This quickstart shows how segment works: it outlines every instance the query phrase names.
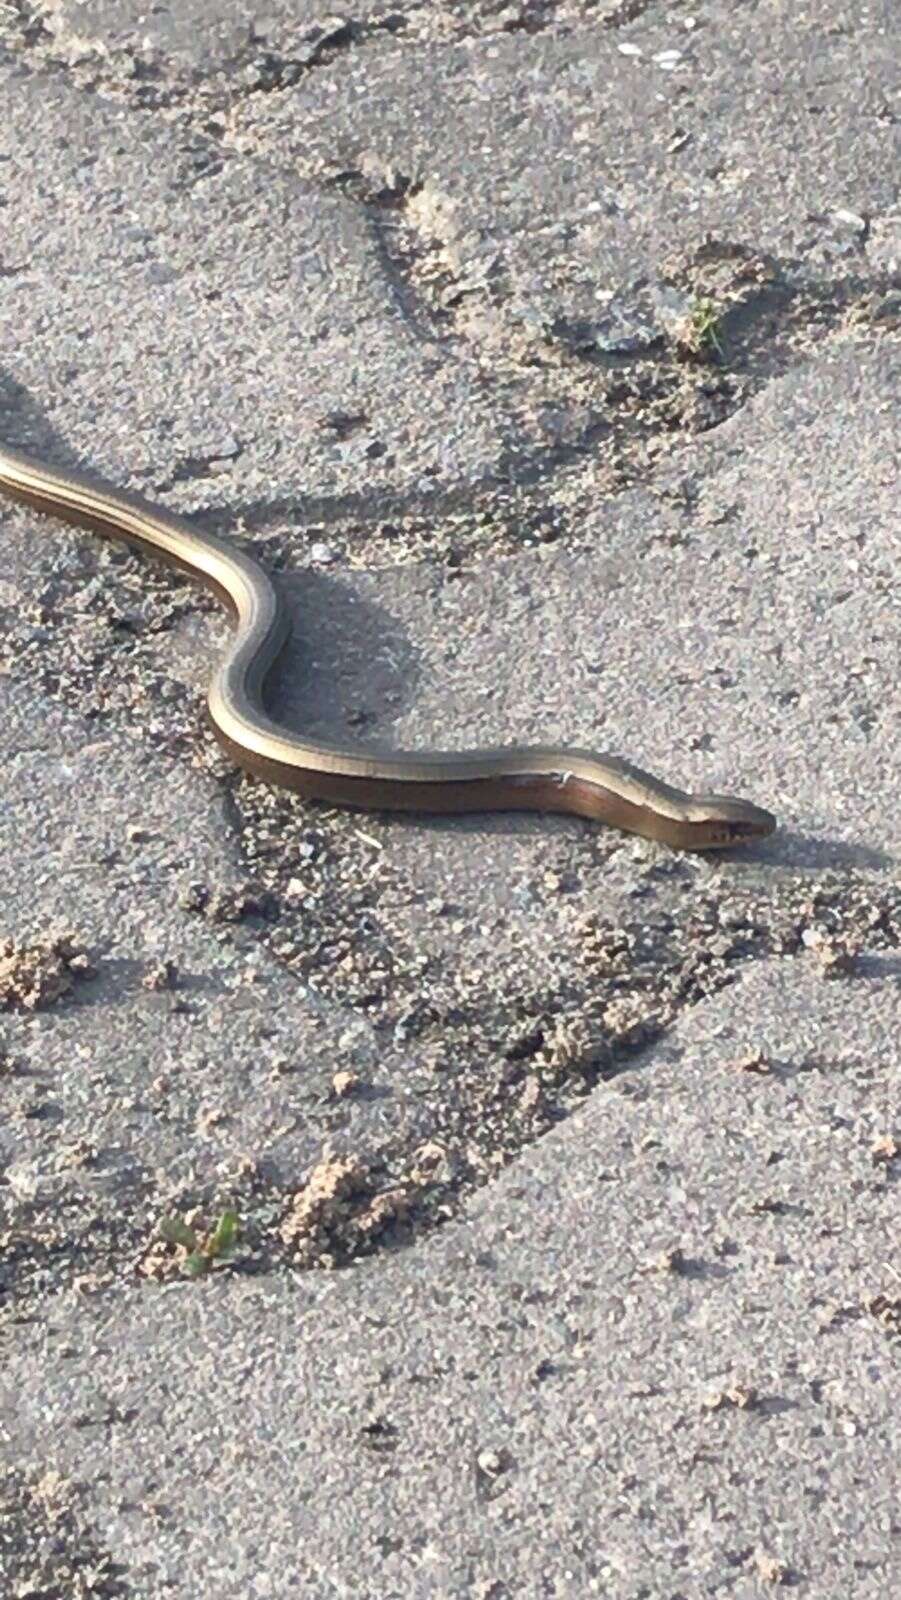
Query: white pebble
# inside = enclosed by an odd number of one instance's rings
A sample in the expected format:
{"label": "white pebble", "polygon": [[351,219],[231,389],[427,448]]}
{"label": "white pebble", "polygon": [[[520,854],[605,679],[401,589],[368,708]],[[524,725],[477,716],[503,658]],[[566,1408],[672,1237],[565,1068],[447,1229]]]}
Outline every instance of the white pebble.
{"label": "white pebble", "polygon": [[859,232],[865,232],[867,225],[866,219],[858,214],[846,209],[836,209],[833,213],[834,218],[839,222],[854,229]]}

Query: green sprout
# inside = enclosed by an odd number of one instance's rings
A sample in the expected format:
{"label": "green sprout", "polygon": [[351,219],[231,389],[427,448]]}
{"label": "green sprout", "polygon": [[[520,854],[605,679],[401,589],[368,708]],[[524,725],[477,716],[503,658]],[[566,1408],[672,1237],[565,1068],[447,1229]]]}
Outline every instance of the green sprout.
{"label": "green sprout", "polygon": [[700,297],[695,300],[688,318],[688,324],[683,340],[684,345],[692,354],[701,355],[713,351],[720,360],[726,359],[722,338],[722,321],[720,312],[715,302],[710,297]]}
{"label": "green sprout", "polygon": [[192,1277],[199,1277],[211,1271],[216,1264],[226,1259],[234,1248],[238,1233],[238,1217],[235,1212],[226,1210],[221,1215],[214,1229],[207,1234],[201,1233],[178,1217],[164,1218],[159,1225],[159,1234],[167,1243],[183,1248],[187,1253],[182,1265],[185,1273]]}

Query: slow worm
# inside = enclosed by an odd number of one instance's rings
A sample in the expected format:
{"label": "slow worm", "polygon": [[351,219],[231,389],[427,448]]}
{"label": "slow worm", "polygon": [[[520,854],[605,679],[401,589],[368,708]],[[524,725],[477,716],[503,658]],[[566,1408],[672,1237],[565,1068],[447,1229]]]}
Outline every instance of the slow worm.
{"label": "slow worm", "polygon": [[290,624],[283,604],[262,567],[221,540],[134,495],[0,446],[0,489],[39,510],[140,547],[185,570],[215,592],[232,612],[237,631],[210,684],[208,706],[216,736],[238,765],[265,780],[317,800],[356,807],[446,813],[519,810],[570,812],[689,851],[728,847],[770,834],[776,825],[773,815],[742,799],[680,791],[621,759],[577,750],[518,746],[454,752],[363,750],[299,737],[267,716],[263,696],[266,677],[288,638]]}

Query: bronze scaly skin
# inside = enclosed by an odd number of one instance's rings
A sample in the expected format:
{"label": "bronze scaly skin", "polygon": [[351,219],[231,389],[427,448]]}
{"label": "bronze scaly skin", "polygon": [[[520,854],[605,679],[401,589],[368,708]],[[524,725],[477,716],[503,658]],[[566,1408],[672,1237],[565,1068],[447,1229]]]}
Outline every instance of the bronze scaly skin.
{"label": "bronze scaly skin", "polygon": [[219,741],[241,768],[309,798],[359,808],[451,813],[514,809],[573,813],[689,851],[730,847],[766,836],[775,829],[775,817],[750,802],[727,796],[685,793],[620,759],[583,751],[513,746],[454,752],[415,752],[347,748],[339,744],[306,741],[268,718],[263,697],[266,676],[287,640],[290,627],[282,602],[262,568],[215,537],[136,496],[74,472],[53,467],[0,445],[0,491],[43,512],[137,546],[183,569],[215,592],[232,613],[236,626],[230,648],[216,670],[209,689],[209,712]]}

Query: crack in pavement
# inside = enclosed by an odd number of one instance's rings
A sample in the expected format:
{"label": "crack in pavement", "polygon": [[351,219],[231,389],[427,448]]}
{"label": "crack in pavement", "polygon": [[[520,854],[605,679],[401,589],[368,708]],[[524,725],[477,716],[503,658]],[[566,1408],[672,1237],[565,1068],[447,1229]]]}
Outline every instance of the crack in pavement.
{"label": "crack in pavement", "polygon": [[105,40],[69,29],[58,7],[35,0],[3,0],[0,12],[11,18],[24,51],[37,52],[43,64],[65,70],[94,68],[103,74],[93,86],[132,96],[143,109],[170,109],[205,83],[220,79],[219,98],[231,102],[290,89],[319,67],[328,66],[352,50],[386,38],[408,47],[435,42],[461,44],[495,35],[550,32],[615,31],[644,18],[661,0],[619,0],[609,10],[599,11],[595,0],[572,4],[572,0],[523,0],[518,13],[498,15],[493,5],[482,15],[471,7],[467,16],[444,19],[456,25],[436,35],[431,24],[432,8],[428,0],[404,13],[387,8],[384,14],[361,18],[338,15],[301,26],[290,47],[269,46],[265,23],[251,21],[245,41],[207,69],[182,67],[161,48],[161,60],[153,60],[154,45],[121,43],[110,49]]}

